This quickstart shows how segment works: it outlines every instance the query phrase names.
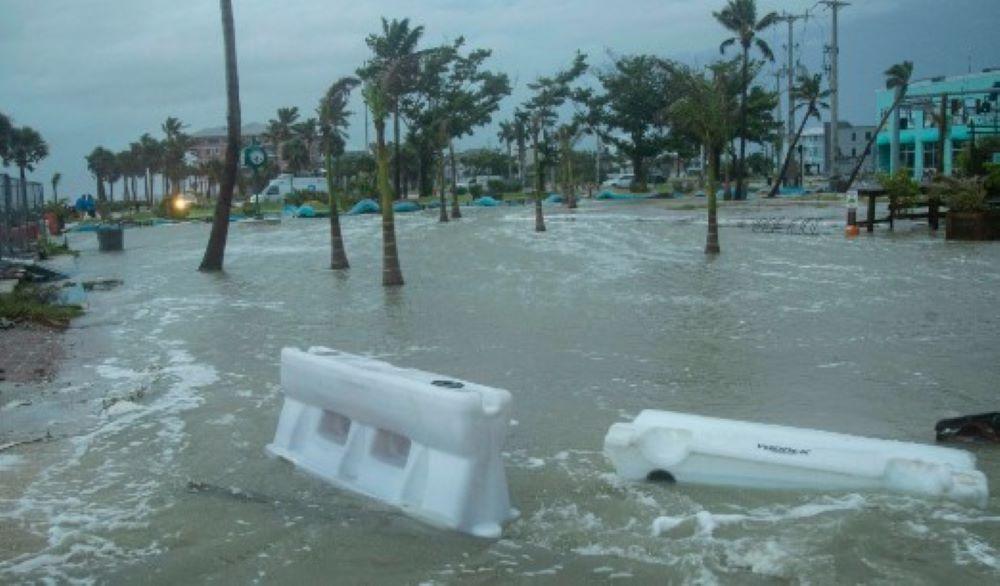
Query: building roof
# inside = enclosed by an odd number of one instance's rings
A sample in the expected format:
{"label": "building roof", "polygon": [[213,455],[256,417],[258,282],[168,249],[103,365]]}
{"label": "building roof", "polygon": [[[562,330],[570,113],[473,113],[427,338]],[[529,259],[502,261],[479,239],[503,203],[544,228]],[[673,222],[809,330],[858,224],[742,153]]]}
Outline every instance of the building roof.
{"label": "building roof", "polygon": [[[192,133],[191,136],[195,138],[224,137],[227,135],[227,126],[220,126],[202,129]],[[243,125],[241,131],[241,135],[246,136],[258,136],[265,133],[267,126],[261,123],[255,122]]]}

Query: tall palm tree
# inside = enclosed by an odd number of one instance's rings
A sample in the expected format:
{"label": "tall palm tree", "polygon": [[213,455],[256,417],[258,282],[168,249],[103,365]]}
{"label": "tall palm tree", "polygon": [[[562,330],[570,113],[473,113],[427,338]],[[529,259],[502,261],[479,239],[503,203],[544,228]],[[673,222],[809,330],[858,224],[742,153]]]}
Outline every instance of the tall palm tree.
{"label": "tall palm tree", "polygon": [[6,165],[8,161],[10,145],[11,135],[14,127],[10,118],[2,113],[0,113],[0,162]]}
{"label": "tall palm tree", "polygon": [[507,153],[507,174],[506,179],[510,180],[512,176],[512,167],[513,163],[512,154],[512,148],[513,144],[517,139],[516,122],[512,120],[510,121],[504,121],[500,122],[497,135],[499,140],[506,145]]}
{"label": "tall palm tree", "polygon": [[339,218],[339,200],[336,189],[333,159],[342,156],[345,148],[345,131],[349,124],[349,119],[352,113],[346,109],[350,94],[361,82],[355,77],[342,77],[331,85],[322,99],[318,111],[318,126],[321,149],[324,156],[330,212],[331,258],[330,268],[334,270],[348,269],[349,265],[343,241]]}
{"label": "tall palm tree", "polygon": [[773,62],[774,56],[768,44],[757,35],[778,22],[778,13],[770,12],[758,20],[757,13],[756,0],[729,0],[726,6],[720,11],[712,13],[717,21],[735,35],[720,44],[720,52],[724,53],[727,48],[738,43],[742,51],[741,95],[739,110],[739,125],[738,130],[740,147],[737,168],[737,182],[736,199],[745,199],[745,173],[747,113],[747,92],[751,82],[749,71],[750,59],[749,55],[751,47],[755,46],[765,59]]}
{"label": "tall palm tree", "polygon": [[138,143],[140,148],[140,158],[144,172],[144,191],[148,204],[152,206],[153,200],[154,182],[154,176],[161,167],[161,163],[163,148],[162,143],[145,132],[139,139]]}
{"label": "tall palm tree", "polygon": [[60,172],[56,172],[52,175],[51,182],[53,193],[53,202],[58,202],[58,186],[61,181],[62,175]]}
{"label": "tall palm tree", "polygon": [[48,145],[39,133],[31,127],[26,126],[12,129],[9,140],[9,158],[19,169],[22,208],[22,213],[26,214],[29,209],[27,195],[26,170],[33,171],[35,165],[47,157],[49,153]]}
{"label": "tall palm tree", "polygon": [[399,262],[394,223],[394,195],[388,174],[388,156],[385,140],[385,127],[391,104],[391,94],[384,88],[380,78],[366,82],[363,91],[364,99],[371,113],[376,135],[377,182],[380,198],[382,221],[383,253],[383,286],[400,286],[404,284]]}
{"label": "tall palm tree", "polygon": [[718,168],[721,152],[732,137],[732,103],[727,86],[730,82],[727,67],[718,64],[711,68],[711,76],[680,67],[675,74],[681,97],[669,108],[667,115],[678,129],[698,138],[705,149],[708,165],[706,191],[708,214],[705,254],[720,254],[717,217],[717,184]]}
{"label": "tall palm tree", "polygon": [[274,147],[279,156],[279,160],[285,160],[284,149],[284,144],[293,137],[293,127],[299,118],[299,112],[297,107],[284,107],[277,110],[277,117],[268,121],[268,126],[265,135]]}
{"label": "tall palm tree", "polygon": [[294,174],[300,173],[304,170],[308,169],[310,162],[309,152],[305,142],[296,137],[285,143],[282,149],[288,171]]}
{"label": "tall palm tree", "polygon": [[85,157],[88,168],[95,178],[97,183],[97,193],[99,201],[105,201],[106,197],[104,183],[112,174],[114,165],[114,153],[103,147],[97,146]]}
{"label": "tall palm tree", "polygon": [[791,161],[794,156],[794,152],[806,124],[810,118],[820,119],[820,109],[825,109],[830,106],[823,100],[830,95],[830,91],[822,89],[821,75],[817,74],[810,76],[804,72],[798,76],[797,84],[793,89],[793,96],[797,102],[795,110],[806,110],[802,120],[789,148],[777,179],[772,186],[768,197],[772,198],[776,196]]}
{"label": "tall palm tree", "polygon": [[383,84],[388,102],[387,106],[393,115],[394,167],[394,188],[397,195],[401,194],[400,133],[400,99],[409,92],[413,77],[417,70],[417,45],[424,32],[424,26],[411,27],[408,18],[387,20],[382,18],[382,34],[371,34],[366,39],[366,43],[373,53],[373,58],[359,75],[366,80],[371,77],[372,69],[386,75]]}
{"label": "tall palm tree", "polygon": [[[879,124],[869,139],[850,176],[846,183],[845,190],[849,189],[856,179],[866,158],[870,153],[879,133],[883,130],[890,116],[896,117],[895,129],[899,129],[898,118],[898,110],[907,93],[908,87],[913,71],[913,63],[909,61],[904,61],[890,67],[885,71],[886,81],[886,88],[895,90],[895,98],[893,104],[884,112]],[[896,154],[898,158],[898,135],[894,133],[894,140],[897,147]]]}
{"label": "tall palm tree", "polygon": [[312,168],[313,156],[313,146],[316,142],[317,138],[317,126],[318,122],[316,118],[307,118],[300,122],[293,125],[292,130],[295,136],[304,143],[309,157],[309,167]]}
{"label": "tall palm tree", "polygon": [[220,0],[220,6],[224,43],[227,98],[227,141],[224,167],[220,191],[216,204],[211,232],[204,256],[199,267],[199,271],[221,271],[223,267],[233,192],[236,183],[241,139],[241,119],[239,89],[233,13],[231,0]]}

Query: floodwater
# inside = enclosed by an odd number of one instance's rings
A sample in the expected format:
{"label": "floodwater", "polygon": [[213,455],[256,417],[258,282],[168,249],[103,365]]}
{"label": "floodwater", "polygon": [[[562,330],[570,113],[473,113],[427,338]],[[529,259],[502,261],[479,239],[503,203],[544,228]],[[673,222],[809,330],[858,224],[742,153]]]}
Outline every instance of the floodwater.
{"label": "floodwater", "polygon": [[[934,422],[941,417],[996,409],[1000,364],[1000,245],[945,242],[916,226],[845,240],[841,207],[722,211],[722,256],[704,256],[704,212],[669,212],[651,203],[586,202],[576,213],[550,207],[547,234],[534,234],[530,208],[468,209],[462,221],[439,225],[433,212],[396,216],[406,287],[388,292],[380,287],[380,231],[377,217],[344,218],[346,243],[353,269],[342,275],[328,270],[328,227],[323,220],[291,220],[278,227],[232,224],[224,276],[196,272],[209,226],[192,224],[128,230],[123,254],[98,255],[93,233],[70,236],[81,257],[62,264],[78,278],[121,278],[123,287],[89,294],[90,312],[67,334],[73,348],[61,373],[32,407],[5,407],[7,417],[21,409],[41,409],[54,440],[20,446],[0,455],[0,582],[192,583],[438,583],[655,581],[659,583],[992,583],[1000,579],[1000,498],[984,509],[882,494],[776,492],[619,482],[600,450],[607,427],[648,407],[931,443]],[[497,541],[481,540],[424,526],[382,505],[331,487],[266,454],[282,401],[278,382],[281,347],[323,345],[507,389],[515,396],[505,458],[513,504],[522,512]],[[764,233],[752,218],[777,215],[826,216],[815,234]],[[970,445],[995,492],[1000,485],[1000,449]]]}

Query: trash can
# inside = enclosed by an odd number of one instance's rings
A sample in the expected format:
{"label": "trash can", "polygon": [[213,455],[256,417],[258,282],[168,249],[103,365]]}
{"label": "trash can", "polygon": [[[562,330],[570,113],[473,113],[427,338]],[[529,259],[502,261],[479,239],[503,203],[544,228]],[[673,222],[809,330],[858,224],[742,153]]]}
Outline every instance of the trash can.
{"label": "trash can", "polygon": [[123,251],[123,227],[120,225],[101,225],[96,231],[99,244],[99,250],[102,252],[119,251]]}

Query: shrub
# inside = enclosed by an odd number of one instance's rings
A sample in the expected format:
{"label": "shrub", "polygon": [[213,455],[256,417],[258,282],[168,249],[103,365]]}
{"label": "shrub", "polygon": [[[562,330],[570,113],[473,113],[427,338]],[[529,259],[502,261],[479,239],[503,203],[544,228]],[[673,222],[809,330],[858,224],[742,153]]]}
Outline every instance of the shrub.
{"label": "shrub", "polygon": [[477,184],[474,184],[469,187],[469,192],[473,199],[478,198],[482,195],[483,189],[481,185]]}
{"label": "shrub", "polygon": [[1000,164],[995,164],[991,163],[986,165],[985,164],[986,176],[984,183],[987,196],[992,197],[1000,197]]}
{"label": "shrub", "polygon": [[504,193],[507,189],[507,182],[500,180],[488,180],[486,187],[486,191],[491,194],[500,194]]}
{"label": "shrub", "polygon": [[898,209],[903,210],[909,209],[914,207],[920,194],[919,184],[913,180],[909,169],[901,168],[894,173],[881,175],[879,181],[890,197],[895,203]]}
{"label": "shrub", "polygon": [[468,193],[468,189],[464,187],[457,187],[454,191],[456,195],[465,195]]}
{"label": "shrub", "polygon": [[986,192],[983,179],[959,179],[947,177],[940,177],[930,187],[932,196],[937,197],[946,203],[950,211],[959,212],[977,212],[987,209]]}

